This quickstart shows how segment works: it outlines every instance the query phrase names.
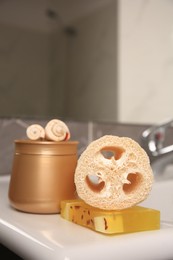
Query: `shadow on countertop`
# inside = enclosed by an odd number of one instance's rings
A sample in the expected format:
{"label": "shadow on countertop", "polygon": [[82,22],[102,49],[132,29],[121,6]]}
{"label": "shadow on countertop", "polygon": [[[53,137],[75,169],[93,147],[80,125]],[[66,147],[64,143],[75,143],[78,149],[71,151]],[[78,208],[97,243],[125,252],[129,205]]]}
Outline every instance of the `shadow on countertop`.
{"label": "shadow on countertop", "polygon": [[2,258],[0,259],[8,259],[9,257],[14,260],[22,260],[22,258],[17,255],[7,248],[1,244],[0,245],[0,250]]}

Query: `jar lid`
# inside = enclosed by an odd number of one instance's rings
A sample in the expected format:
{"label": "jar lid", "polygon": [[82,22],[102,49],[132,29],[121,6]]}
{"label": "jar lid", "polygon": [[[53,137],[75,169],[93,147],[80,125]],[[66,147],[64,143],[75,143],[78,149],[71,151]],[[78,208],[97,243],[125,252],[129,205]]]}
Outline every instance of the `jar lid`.
{"label": "jar lid", "polygon": [[51,155],[72,155],[77,153],[77,146],[79,142],[75,141],[63,141],[59,142],[51,141],[43,141],[23,140],[15,140],[15,154],[28,154]]}

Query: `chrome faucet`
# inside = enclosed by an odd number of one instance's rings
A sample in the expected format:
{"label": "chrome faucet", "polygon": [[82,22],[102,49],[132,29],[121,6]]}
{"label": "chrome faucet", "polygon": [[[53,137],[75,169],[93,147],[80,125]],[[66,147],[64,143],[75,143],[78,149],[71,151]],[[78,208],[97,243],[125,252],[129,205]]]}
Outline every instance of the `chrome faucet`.
{"label": "chrome faucet", "polygon": [[173,119],[171,119],[164,122],[163,122],[160,124],[158,124],[154,125],[143,131],[141,139],[141,144],[147,153],[150,159],[151,165],[156,159],[160,159],[167,156],[171,154],[172,152],[172,156],[171,157],[169,156],[170,160],[172,160],[173,162],[173,145],[164,146],[164,142],[166,137],[166,129],[171,126],[173,126]]}

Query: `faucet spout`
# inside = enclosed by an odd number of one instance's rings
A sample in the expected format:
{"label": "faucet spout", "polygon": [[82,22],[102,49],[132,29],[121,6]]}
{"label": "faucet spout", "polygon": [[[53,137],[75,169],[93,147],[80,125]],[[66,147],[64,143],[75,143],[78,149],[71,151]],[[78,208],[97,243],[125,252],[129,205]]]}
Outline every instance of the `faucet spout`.
{"label": "faucet spout", "polygon": [[145,149],[149,156],[151,163],[157,159],[169,154],[172,152],[173,152],[173,145],[164,146],[164,143],[166,135],[166,129],[171,126],[173,126],[173,119],[169,120],[167,120],[167,121],[160,124],[157,124],[152,126],[145,130],[144,131],[142,134],[141,141],[141,143],[144,149]]}

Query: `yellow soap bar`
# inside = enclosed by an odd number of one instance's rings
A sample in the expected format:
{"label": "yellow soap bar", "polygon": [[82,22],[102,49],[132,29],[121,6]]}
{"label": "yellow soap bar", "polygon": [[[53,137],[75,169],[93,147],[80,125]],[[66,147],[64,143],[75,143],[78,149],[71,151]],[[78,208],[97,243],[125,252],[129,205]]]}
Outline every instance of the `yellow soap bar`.
{"label": "yellow soap bar", "polygon": [[67,200],[61,201],[61,217],[67,220],[77,224],[91,229],[95,231],[100,232],[104,234],[115,234],[135,232],[143,231],[154,230],[160,229],[160,211],[153,209],[143,207],[139,206],[135,206],[127,209],[117,211],[117,210],[108,211],[95,208],[78,199],[74,200]]}

